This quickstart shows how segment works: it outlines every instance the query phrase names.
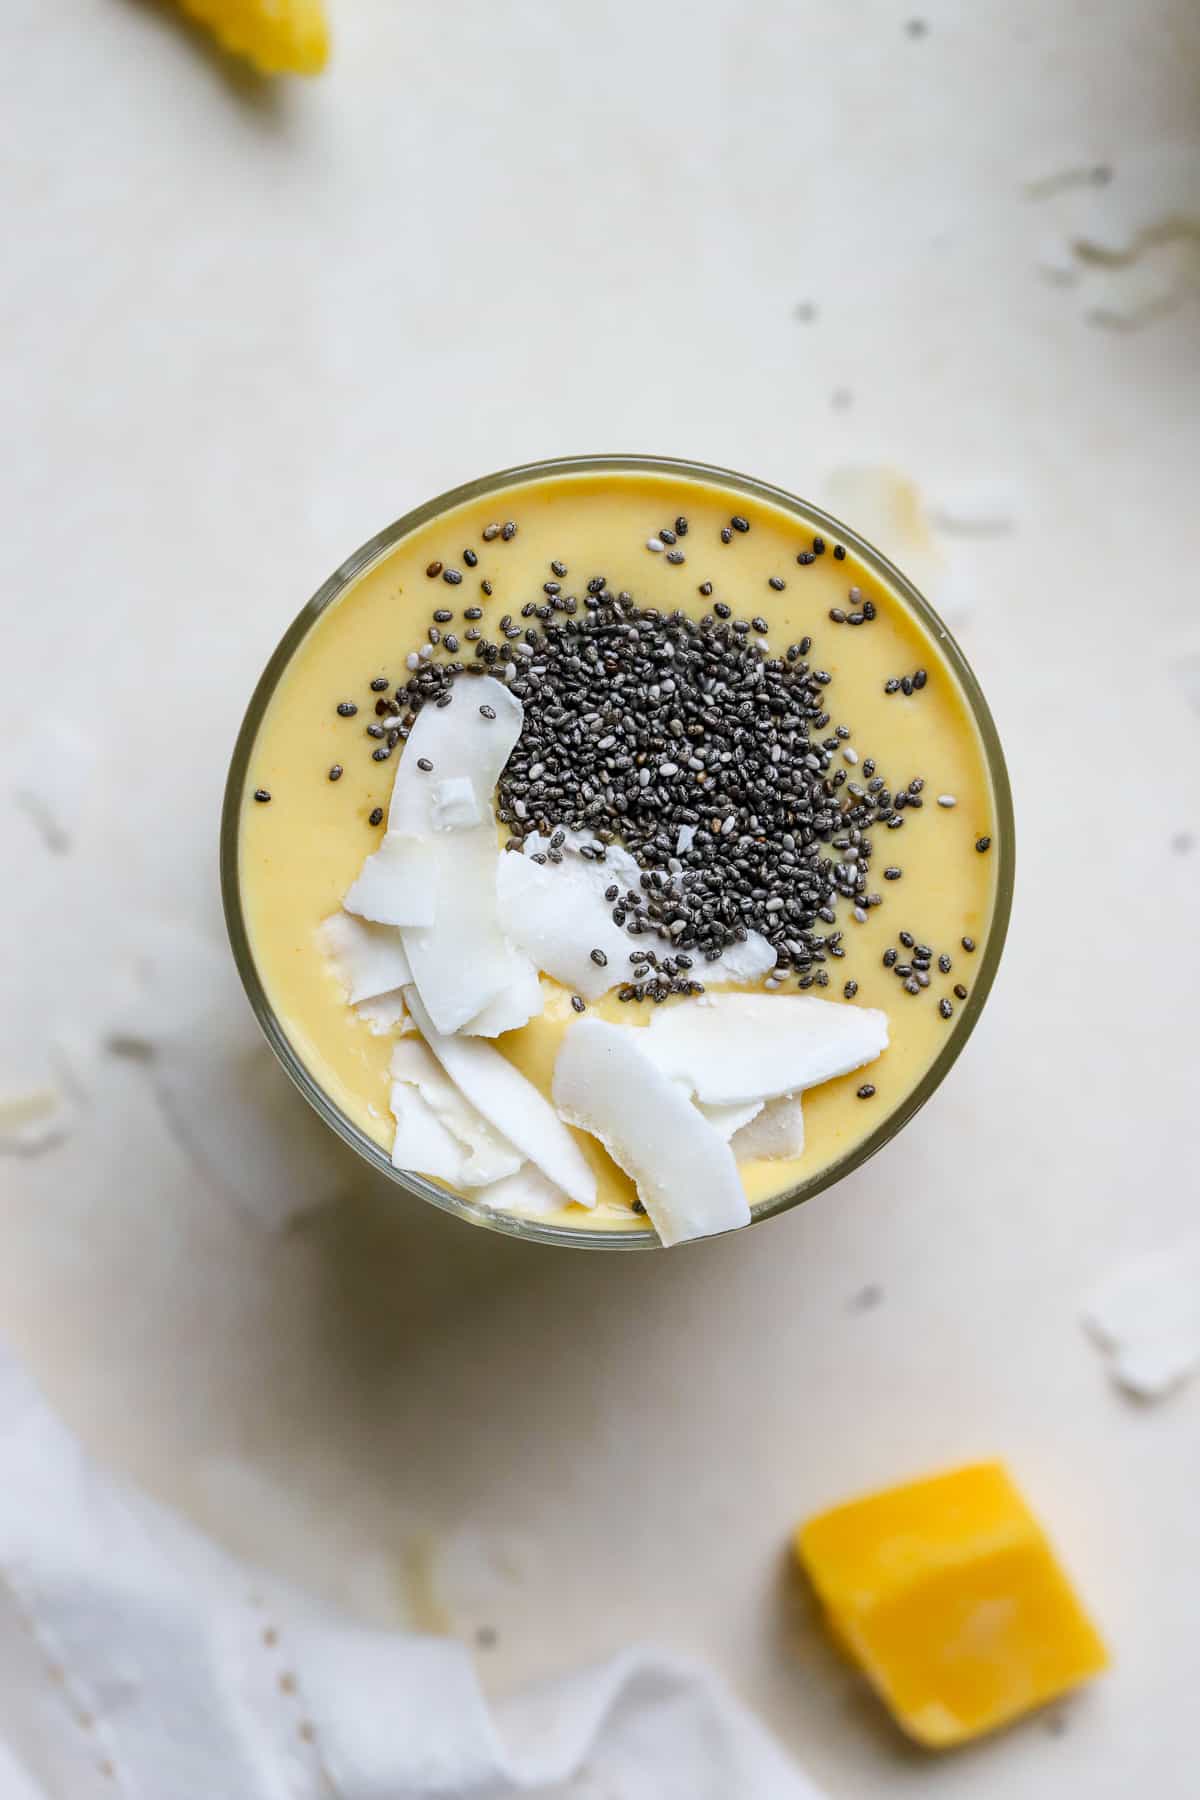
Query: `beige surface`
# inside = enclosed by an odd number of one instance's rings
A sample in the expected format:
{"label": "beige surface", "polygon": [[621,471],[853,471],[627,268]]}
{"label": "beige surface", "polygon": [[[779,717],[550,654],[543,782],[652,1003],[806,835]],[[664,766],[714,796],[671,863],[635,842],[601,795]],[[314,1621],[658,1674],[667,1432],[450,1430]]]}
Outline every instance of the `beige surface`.
{"label": "beige surface", "polygon": [[[36,1087],[60,1043],[87,1091],[62,1146],[4,1161],[0,1323],[91,1443],[237,1544],[380,1616],[497,1628],[487,1665],[503,1684],[642,1634],[711,1656],[838,1799],[1189,1796],[1198,1386],[1146,1411],[1121,1402],[1075,1322],[1082,1293],[1122,1254],[1182,1237],[1194,1214],[1197,839],[1196,396],[1197,22],[1192,0],[931,7],[924,37],[891,5],[670,9],[412,8],[339,0],[336,64],[319,87],[262,92],[232,78],[152,4],[15,0],[4,26],[10,68],[3,396],[12,441],[4,503],[5,986],[0,1086]],[[741,466],[821,499],[838,464],[898,465],[942,514],[955,620],[1006,733],[1020,822],[1022,876],[1007,965],[981,1028],[945,1090],[886,1157],[794,1217],[672,1258],[576,1258],[494,1241],[368,1188],[273,1237],[262,1218],[344,1176],[212,1069],[244,1049],[216,972],[146,922],[169,919],[220,942],[212,855],[224,760],[249,685],[298,599],[383,519],[479,468],[587,446],[664,448]],[[1007,1456],[1116,1650],[1114,1675],[1065,1714],[935,1765],[899,1747],[784,1593],[783,1544],[794,1518],[868,1484],[992,1452]],[[133,1017],[130,968],[146,957],[160,970],[151,1019]],[[229,1201],[230,1143],[255,1174],[245,1205]],[[1048,179],[1101,161],[1116,172],[1105,188]]]}

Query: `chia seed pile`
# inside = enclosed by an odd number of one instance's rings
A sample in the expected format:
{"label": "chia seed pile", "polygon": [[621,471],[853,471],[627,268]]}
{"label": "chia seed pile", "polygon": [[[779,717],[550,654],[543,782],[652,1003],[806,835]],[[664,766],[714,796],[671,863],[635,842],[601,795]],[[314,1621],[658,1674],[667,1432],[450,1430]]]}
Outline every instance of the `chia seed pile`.
{"label": "chia seed pile", "polygon": [[[606,892],[614,922],[632,937],[655,937],[661,950],[631,949],[631,979],[619,998],[664,1000],[670,992],[701,990],[686,974],[758,931],[777,955],[769,988],[794,975],[802,989],[829,986],[828,960],[845,956],[838,902],[861,924],[884,897],[872,888],[873,833],[901,831],[907,811],[925,805],[923,777],[894,786],[849,744],[853,731],[829,712],[830,673],[813,663],[808,636],[772,655],[764,617],[739,618],[720,600],[701,618],[645,607],[595,573],[568,592],[568,566],[556,558],[539,593],[486,632],[481,605],[434,609],[424,645],[407,656],[405,681],[371,680],[375,718],[367,727],[375,761],[385,762],[406,739],[422,706],[472,705],[470,677],[486,674],[504,682],[524,706],[524,728],[499,781],[496,810],[514,851],[534,832],[549,842],[533,853],[538,861],[562,862],[565,830],[594,838],[579,854],[603,862],[607,845],[622,844],[642,870],[636,889],[614,882]],[[883,958],[913,995],[929,986],[935,951],[921,944],[903,962],[894,950]],[[682,516],[647,540],[647,550],[682,559],[688,522]],[[841,622],[869,627],[877,608],[854,587]],[[461,569],[434,560],[425,575],[458,589],[464,579]],[[483,530],[484,544],[509,543],[519,528],[513,521]],[[928,679],[924,669],[885,688],[919,693]],[[825,541],[817,537],[795,559],[803,569],[825,553]],[[751,527],[739,514],[719,534],[723,546]],[[890,861],[882,877],[897,882],[903,870]],[[465,549],[460,560],[474,570],[479,554]],[[336,712],[353,717],[355,702],[340,701]]]}

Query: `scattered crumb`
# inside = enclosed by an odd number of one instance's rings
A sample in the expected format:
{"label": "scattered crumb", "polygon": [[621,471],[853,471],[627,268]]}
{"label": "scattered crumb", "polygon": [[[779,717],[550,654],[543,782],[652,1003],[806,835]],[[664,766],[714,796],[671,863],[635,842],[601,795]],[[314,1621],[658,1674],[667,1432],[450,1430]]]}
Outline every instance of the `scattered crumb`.
{"label": "scattered crumb", "polygon": [[817,306],[812,301],[802,301],[795,304],[793,311],[793,316],[798,322],[811,323],[819,316]]}
{"label": "scattered crumb", "polygon": [[872,1310],[881,1305],[884,1299],[884,1290],[879,1284],[870,1283],[858,1290],[846,1303],[847,1310],[851,1312],[864,1312]]}
{"label": "scattered crumb", "polygon": [[1195,848],[1196,840],[1192,832],[1182,831],[1175,834],[1171,841],[1171,848],[1174,853],[1183,855],[1188,854]]}
{"label": "scattered crumb", "polygon": [[477,1628],[475,1635],[476,1644],[481,1649],[491,1649],[495,1647],[498,1641],[498,1634],[494,1626],[484,1625]]}
{"label": "scattered crumb", "polygon": [[918,17],[913,17],[906,22],[905,29],[906,35],[915,40],[921,39],[927,36],[929,32],[929,24],[925,19]]}
{"label": "scattered crumb", "polygon": [[831,405],[834,411],[844,411],[849,410],[853,403],[853,393],[849,388],[839,387],[834,389],[831,395]]}
{"label": "scattered crumb", "polygon": [[1110,164],[1101,162],[1093,164],[1071,165],[1028,179],[1024,185],[1024,193],[1030,200],[1043,200],[1070,189],[1105,187],[1112,181],[1114,172]]}
{"label": "scattered crumb", "polygon": [[1058,1710],[1047,1712],[1042,1723],[1048,1735],[1056,1738],[1065,1735],[1068,1729],[1068,1720],[1065,1713]]}

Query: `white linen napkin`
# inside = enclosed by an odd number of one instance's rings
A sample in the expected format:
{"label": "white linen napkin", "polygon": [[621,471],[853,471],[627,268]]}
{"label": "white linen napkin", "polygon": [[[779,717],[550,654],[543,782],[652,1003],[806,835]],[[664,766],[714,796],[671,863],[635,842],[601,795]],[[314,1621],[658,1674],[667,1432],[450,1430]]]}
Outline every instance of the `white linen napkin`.
{"label": "white linen napkin", "polygon": [[300,1594],[237,1563],[182,1520],[99,1469],[52,1414],[24,1372],[0,1348],[0,1800],[377,1800],[497,1800],[522,1794],[569,1800],[820,1800],[815,1790],[743,1708],[703,1669],[649,1649],[630,1649],[601,1664],[493,1703],[484,1698],[467,1648],[455,1641],[366,1628],[320,1610]]}

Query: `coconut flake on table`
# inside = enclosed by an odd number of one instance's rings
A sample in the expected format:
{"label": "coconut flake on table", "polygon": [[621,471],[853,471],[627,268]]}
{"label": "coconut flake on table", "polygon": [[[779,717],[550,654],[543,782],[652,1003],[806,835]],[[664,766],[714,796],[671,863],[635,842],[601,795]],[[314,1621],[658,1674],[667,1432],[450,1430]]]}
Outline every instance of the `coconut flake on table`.
{"label": "coconut flake on table", "polygon": [[698,1100],[712,1105],[731,1105],[797,1093],[873,1062],[888,1046],[887,1015],[882,1011],[800,995],[733,993],[687,999],[655,1011],[647,1027],[644,1052],[668,1077],[687,1083]]}
{"label": "coconut flake on table", "polygon": [[343,911],[326,918],[317,929],[318,945],[331,962],[352,1006],[401,988],[413,979],[397,926],[378,924]]}
{"label": "coconut flake on table", "polygon": [[427,843],[413,836],[388,831],[376,851],[367,857],[358,877],[344,897],[343,906],[346,911],[372,922],[399,927],[429,927],[434,923],[436,900],[435,875]]}
{"label": "coconut flake on table", "polygon": [[800,1157],[804,1152],[805,1136],[802,1103],[799,1095],[785,1095],[772,1100],[759,1110],[754,1119],[737,1130],[730,1141],[735,1159],[739,1164],[757,1159],[768,1160]]}
{"label": "coconut flake on table", "polygon": [[680,1090],[644,1053],[640,1046],[645,1030],[583,1019],[567,1031],[555,1061],[553,1098],[563,1119],[595,1135],[635,1183],[644,1206],[665,1246],[749,1224],[750,1210],[729,1145]]}
{"label": "coconut flake on table", "polygon": [[439,1123],[449,1132],[466,1153],[457,1179],[460,1186],[482,1187],[516,1173],[525,1159],[521,1153],[479,1113],[439,1064],[426,1045],[414,1036],[396,1043],[389,1068],[393,1083],[415,1087]]}
{"label": "coconut flake on table", "polygon": [[1110,1371],[1116,1384],[1143,1401],[1161,1398],[1182,1384],[1200,1365],[1200,1237],[1171,1249],[1147,1253],[1118,1268],[1094,1290],[1084,1307],[1083,1322],[1090,1335],[1108,1353]]}
{"label": "coconut flake on table", "polygon": [[580,1148],[549,1102],[494,1046],[477,1037],[457,1036],[438,1031],[416,987],[406,991],[406,1000],[426,1043],[453,1083],[494,1128],[499,1131],[573,1201],[589,1209],[596,1204],[597,1180]]}

